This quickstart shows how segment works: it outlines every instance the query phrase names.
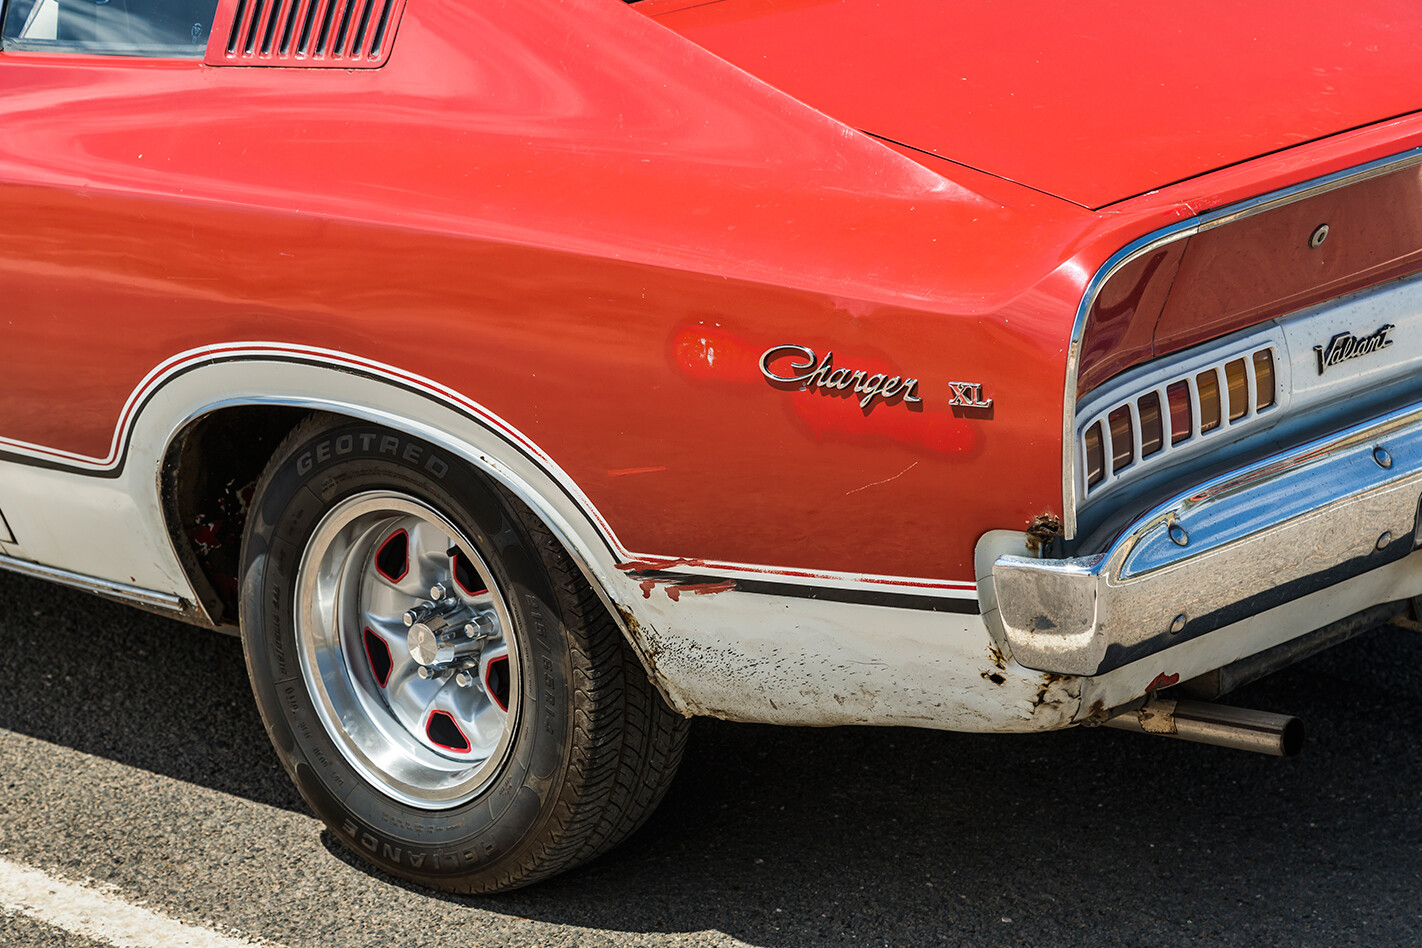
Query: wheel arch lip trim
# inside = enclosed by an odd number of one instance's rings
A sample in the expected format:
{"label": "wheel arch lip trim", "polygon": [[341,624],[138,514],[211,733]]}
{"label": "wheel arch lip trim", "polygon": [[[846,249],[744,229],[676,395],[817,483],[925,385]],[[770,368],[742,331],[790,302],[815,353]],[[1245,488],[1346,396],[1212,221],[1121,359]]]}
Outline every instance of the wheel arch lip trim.
{"label": "wheel arch lip trim", "polygon": [[1075,538],[1077,527],[1077,506],[1083,498],[1078,497],[1075,472],[1078,461],[1075,440],[1077,390],[1081,353],[1086,324],[1097,297],[1107,282],[1122,268],[1137,258],[1182,239],[1321,194],[1422,163],[1422,146],[1272,191],[1173,223],[1132,241],[1112,255],[1097,269],[1087,285],[1077,308],[1067,349],[1064,386],[1062,442],[1062,471],[1063,537],[1069,540]]}
{"label": "wheel arch lip trim", "polygon": [[[1216,477],[1155,507],[1122,532],[1102,554],[1052,560],[1006,555],[993,562],[992,573],[1000,617],[1014,658],[1028,668],[1091,677],[1407,556],[1417,547],[1422,486],[1422,404],[1416,404]],[[1375,450],[1384,444],[1394,463],[1385,468],[1373,458]],[[1183,628],[1169,631],[1183,615]]]}

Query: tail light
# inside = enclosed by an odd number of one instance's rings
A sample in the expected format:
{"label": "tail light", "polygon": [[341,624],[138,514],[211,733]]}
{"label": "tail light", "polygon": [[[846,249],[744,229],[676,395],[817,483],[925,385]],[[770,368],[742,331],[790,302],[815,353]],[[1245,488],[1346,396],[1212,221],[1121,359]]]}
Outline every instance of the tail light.
{"label": "tail light", "polygon": [[1093,413],[1081,434],[1081,473],[1088,495],[1134,468],[1169,458],[1203,439],[1213,438],[1248,424],[1278,405],[1276,354],[1272,343],[1245,351],[1229,353],[1219,360],[1159,381],[1126,398],[1117,398]]}

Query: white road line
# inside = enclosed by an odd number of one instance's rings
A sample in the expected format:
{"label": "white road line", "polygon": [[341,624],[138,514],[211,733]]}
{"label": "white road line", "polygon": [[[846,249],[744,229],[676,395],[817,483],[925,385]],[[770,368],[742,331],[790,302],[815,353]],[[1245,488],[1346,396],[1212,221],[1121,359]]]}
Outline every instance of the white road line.
{"label": "white road line", "polygon": [[12,913],[17,912],[68,932],[123,948],[251,948],[269,943],[228,936],[212,930],[187,924],[150,910],[128,903],[116,895],[61,880],[37,869],[29,868],[0,858],[0,909]]}

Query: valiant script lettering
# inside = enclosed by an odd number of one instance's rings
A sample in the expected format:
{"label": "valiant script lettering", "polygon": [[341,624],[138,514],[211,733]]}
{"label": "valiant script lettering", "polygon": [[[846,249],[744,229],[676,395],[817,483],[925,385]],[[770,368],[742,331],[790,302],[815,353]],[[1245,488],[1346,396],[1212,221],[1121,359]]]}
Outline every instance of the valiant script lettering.
{"label": "valiant script lettering", "polygon": [[1387,336],[1396,327],[1392,324],[1385,324],[1369,336],[1358,338],[1350,332],[1345,332],[1335,335],[1326,346],[1314,346],[1318,361],[1318,368],[1320,376],[1328,368],[1339,364],[1345,361],[1369,354],[1390,346],[1393,342]]}

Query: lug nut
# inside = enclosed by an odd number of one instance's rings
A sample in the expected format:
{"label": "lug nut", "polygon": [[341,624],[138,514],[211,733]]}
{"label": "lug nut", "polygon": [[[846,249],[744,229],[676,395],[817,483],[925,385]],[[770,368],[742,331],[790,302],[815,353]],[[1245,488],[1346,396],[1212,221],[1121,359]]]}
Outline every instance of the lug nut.
{"label": "lug nut", "polygon": [[461,671],[455,675],[455,681],[458,686],[463,687],[469,687],[475,682],[473,677],[468,671]]}
{"label": "lug nut", "polygon": [[495,625],[488,615],[477,615],[464,626],[464,636],[469,639],[484,639],[492,637],[495,633]]}
{"label": "lug nut", "polygon": [[447,591],[443,584],[436,583],[429,591],[430,598],[435,601],[439,601],[447,595]]}

